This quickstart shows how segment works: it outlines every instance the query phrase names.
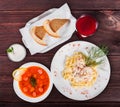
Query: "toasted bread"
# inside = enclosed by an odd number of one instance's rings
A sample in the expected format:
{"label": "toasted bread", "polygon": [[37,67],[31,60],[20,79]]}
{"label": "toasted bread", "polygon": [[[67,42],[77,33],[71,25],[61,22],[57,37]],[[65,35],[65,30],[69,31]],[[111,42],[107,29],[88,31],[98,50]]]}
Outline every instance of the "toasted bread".
{"label": "toasted bread", "polygon": [[51,20],[49,24],[50,24],[51,29],[55,32],[59,29],[66,23],[70,20],[68,19],[55,19]]}
{"label": "toasted bread", "polygon": [[53,37],[59,38],[60,36],[55,32],[51,29],[50,24],[50,20],[46,20],[46,22],[45,20],[43,24],[44,28],[49,35]]}
{"label": "toasted bread", "polygon": [[47,44],[46,42],[45,44],[44,38],[47,33],[51,36],[57,38],[61,37],[57,34],[57,30],[59,30],[63,25],[69,21],[69,19],[53,19],[51,20],[45,20],[43,24],[43,26],[35,26],[30,30],[32,31],[30,31],[33,38],[36,42],[42,45],[46,46]]}
{"label": "toasted bread", "polygon": [[43,40],[47,32],[45,30],[43,26],[35,26],[30,30],[32,31],[30,31],[33,38],[36,42],[42,45],[46,46],[47,45],[44,40]]}

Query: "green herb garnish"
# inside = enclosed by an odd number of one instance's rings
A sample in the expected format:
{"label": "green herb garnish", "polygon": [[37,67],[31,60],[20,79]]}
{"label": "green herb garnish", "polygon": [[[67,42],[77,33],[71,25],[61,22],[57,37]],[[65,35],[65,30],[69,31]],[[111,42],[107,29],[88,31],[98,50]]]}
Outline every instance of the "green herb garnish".
{"label": "green herb garnish", "polygon": [[14,53],[14,49],[15,48],[11,47],[7,49],[7,53]]}
{"label": "green herb garnish", "polygon": [[108,54],[108,48],[107,47],[102,45],[102,46],[99,47],[101,48],[92,47],[88,52],[88,56],[85,58],[86,66],[95,66],[101,64],[104,60],[95,61],[98,60],[96,59],[103,57],[103,56]]}
{"label": "green herb garnish", "polygon": [[32,76],[30,78],[30,83],[34,88],[37,84],[37,83],[36,79]]}

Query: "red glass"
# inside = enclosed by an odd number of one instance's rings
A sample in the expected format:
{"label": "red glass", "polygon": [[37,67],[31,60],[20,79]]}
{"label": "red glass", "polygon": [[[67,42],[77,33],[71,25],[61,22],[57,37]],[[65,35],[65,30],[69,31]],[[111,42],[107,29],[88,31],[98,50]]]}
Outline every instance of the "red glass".
{"label": "red glass", "polygon": [[94,34],[98,26],[98,23],[95,18],[89,15],[83,15],[77,20],[76,25],[76,27],[77,31],[81,37],[86,37],[90,36]]}

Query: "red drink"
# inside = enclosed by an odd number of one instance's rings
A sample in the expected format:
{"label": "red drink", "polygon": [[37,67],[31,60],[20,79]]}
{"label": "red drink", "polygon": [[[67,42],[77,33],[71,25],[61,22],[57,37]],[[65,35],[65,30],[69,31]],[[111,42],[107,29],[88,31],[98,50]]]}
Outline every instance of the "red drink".
{"label": "red drink", "polygon": [[95,18],[89,15],[83,15],[77,20],[76,24],[76,28],[79,34],[83,37],[87,37],[92,35],[92,33],[93,35],[96,30],[98,25],[98,24]]}

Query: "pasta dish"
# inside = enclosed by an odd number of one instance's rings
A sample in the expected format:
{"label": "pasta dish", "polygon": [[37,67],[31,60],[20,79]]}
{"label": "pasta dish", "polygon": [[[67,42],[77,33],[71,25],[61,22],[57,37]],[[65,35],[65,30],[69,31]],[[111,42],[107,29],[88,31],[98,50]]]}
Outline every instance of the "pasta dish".
{"label": "pasta dish", "polygon": [[63,78],[69,81],[71,86],[74,87],[88,87],[92,86],[95,82],[97,77],[97,72],[95,68],[95,67],[90,66],[86,66],[86,61],[85,63],[86,57],[83,53],[79,52],[75,52],[72,56],[67,56],[65,60],[65,66],[63,72],[62,70],[62,74]]}

